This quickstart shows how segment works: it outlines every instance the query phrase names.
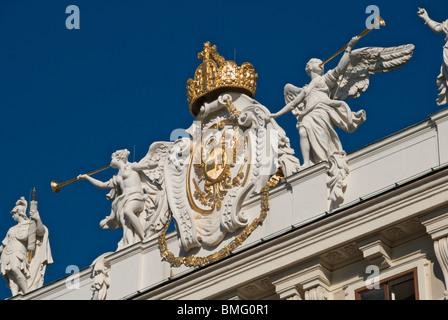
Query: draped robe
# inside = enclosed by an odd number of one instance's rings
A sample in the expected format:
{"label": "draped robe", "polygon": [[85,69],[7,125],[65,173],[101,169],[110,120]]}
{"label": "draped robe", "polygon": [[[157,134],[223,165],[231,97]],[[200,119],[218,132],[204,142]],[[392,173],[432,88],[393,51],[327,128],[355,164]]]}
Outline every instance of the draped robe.
{"label": "draped robe", "polygon": [[437,101],[436,101],[438,105],[448,104],[448,91],[447,93],[448,88],[448,20],[442,23],[443,32],[447,35],[445,40],[446,42],[443,49],[443,58],[444,62],[441,68],[441,72],[437,79],[437,84],[439,88],[439,93]]}
{"label": "draped robe", "polygon": [[366,119],[365,111],[352,112],[348,105],[343,101],[330,99],[330,94],[336,88],[338,80],[335,70],[331,70],[308,86],[308,93],[305,99],[305,111],[297,113],[293,111],[298,121],[297,128],[300,129],[301,127],[305,129],[309,140],[310,148],[310,160],[312,164],[328,160],[331,155],[343,153],[341,142],[335,130],[336,126],[345,131],[350,133],[355,131]]}

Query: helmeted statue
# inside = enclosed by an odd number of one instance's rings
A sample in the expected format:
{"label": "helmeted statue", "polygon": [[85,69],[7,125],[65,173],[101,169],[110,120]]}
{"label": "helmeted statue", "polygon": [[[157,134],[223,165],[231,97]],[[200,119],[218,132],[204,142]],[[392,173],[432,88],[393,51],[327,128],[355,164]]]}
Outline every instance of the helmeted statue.
{"label": "helmeted statue", "polygon": [[30,218],[26,213],[28,205],[23,196],[16,203],[16,205],[11,212],[13,218],[18,224],[9,229],[6,236],[0,247],[1,259],[1,274],[5,278],[7,285],[11,290],[13,296],[20,294],[25,294],[35,289],[40,288],[43,284],[46,266],[53,263],[48,237],[48,230],[42,223],[37,207],[37,203],[34,199],[31,203]]}

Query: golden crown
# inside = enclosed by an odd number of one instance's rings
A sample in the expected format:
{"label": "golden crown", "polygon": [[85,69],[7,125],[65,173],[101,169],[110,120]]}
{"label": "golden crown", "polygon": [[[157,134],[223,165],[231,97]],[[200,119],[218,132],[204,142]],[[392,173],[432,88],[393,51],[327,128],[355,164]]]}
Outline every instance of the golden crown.
{"label": "golden crown", "polygon": [[234,61],[226,60],[216,52],[216,45],[210,46],[210,42],[204,43],[204,50],[198,54],[198,59],[203,61],[196,70],[194,79],[188,79],[187,84],[187,95],[190,111],[193,116],[197,116],[201,105],[205,99],[213,100],[226,89],[231,88],[243,93],[247,94],[252,97],[255,97],[257,75],[253,66],[249,63],[244,63],[239,67]]}

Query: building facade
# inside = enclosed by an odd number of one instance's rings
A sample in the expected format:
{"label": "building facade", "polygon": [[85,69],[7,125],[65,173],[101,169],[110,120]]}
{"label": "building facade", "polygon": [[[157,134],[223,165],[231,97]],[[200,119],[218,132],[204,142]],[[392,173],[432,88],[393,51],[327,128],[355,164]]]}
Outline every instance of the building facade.
{"label": "building facade", "polygon": [[[443,109],[417,124],[347,155],[350,170],[343,204],[335,209],[328,210],[328,162],[322,162],[282,179],[279,184],[269,190],[269,210],[265,219],[247,238],[242,244],[228,255],[206,265],[197,267],[173,266],[161,255],[159,238],[139,242],[118,251],[105,254],[89,267],[72,276],[59,280],[23,296],[19,295],[12,299],[47,300],[69,299],[192,300],[224,299],[229,300],[277,299],[286,300],[439,300],[448,298],[448,109]],[[259,215],[261,198],[259,193],[246,198],[241,208],[250,221]],[[166,235],[166,244],[171,251],[179,255],[183,252],[178,243],[178,236],[174,230]],[[225,237],[221,247],[230,243],[238,231]],[[194,253],[199,256],[206,253],[198,249]]]}

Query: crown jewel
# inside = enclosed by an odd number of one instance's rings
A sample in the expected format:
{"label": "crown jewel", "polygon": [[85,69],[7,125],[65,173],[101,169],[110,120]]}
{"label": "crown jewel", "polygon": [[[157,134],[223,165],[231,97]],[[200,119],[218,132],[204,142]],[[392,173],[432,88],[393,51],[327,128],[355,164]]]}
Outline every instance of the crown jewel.
{"label": "crown jewel", "polygon": [[194,79],[188,79],[187,84],[187,97],[191,114],[196,117],[199,112],[199,109],[204,100],[209,98],[212,99],[226,89],[232,88],[243,93],[247,94],[252,97],[255,95],[257,75],[252,64],[246,62],[239,67],[234,61],[226,60],[216,52],[216,45],[210,46],[210,42],[205,42],[203,51],[198,54],[198,59],[203,61],[196,70]]}

